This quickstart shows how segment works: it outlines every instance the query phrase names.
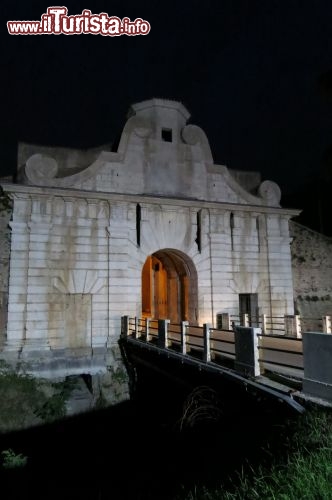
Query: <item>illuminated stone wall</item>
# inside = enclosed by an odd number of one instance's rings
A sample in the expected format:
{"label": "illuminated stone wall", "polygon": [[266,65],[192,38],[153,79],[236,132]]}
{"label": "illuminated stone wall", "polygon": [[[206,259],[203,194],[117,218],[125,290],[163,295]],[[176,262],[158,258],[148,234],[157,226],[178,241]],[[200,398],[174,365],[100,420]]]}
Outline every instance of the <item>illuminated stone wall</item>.
{"label": "illuminated stone wall", "polygon": [[[43,148],[25,160],[25,164],[19,166],[18,184],[3,183],[3,188],[13,200],[14,208],[10,223],[11,233],[8,320],[4,351],[8,357],[25,360],[41,371],[50,374],[95,373],[117,363],[116,347],[120,332],[121,315],[142,316],[142,269],[148,257],[160,251],[171,259],[172,255],[183,255],[184,268],[188,262],[187,277],[195,273],[196,322],[216,324],[216,314],[224,312],[239,315],[239,294],[258,294],[259,313],[276,316],[293,313],[293,290],[288,222],[298,211],[280,208],[280,189],[273,182],[265,181],[252,193],[257,180],[256,173],[251,182],[242,175],[231,174],[227,167],[214,164],[208,140],[201,128],[187,124],[189,114],[182,104],[172,101],[154,99],[133,106],[116,152],[104,151],[88,158],[93,162],[87,166],[83,156],[70,153],[67,163],[62,149],[60,156]],[[250,192],[243,186],[250,183]]]}

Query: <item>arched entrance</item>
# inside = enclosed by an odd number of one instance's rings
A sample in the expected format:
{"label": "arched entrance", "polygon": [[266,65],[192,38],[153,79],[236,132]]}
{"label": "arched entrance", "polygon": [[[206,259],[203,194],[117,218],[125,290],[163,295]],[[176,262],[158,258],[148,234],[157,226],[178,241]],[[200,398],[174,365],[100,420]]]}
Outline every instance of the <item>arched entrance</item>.
{"label": "arched entrance", "polygon": [[187,320],[192,324],[197,324],[198,320],[197,277],[196,269],[190,258],[181,252],[170,249],[165,249],[156,252],[147,258],[142,270],[142,313],[143,317],[150,317],[156,319],[169,319],[174,323],[178,323],[183,320]]}

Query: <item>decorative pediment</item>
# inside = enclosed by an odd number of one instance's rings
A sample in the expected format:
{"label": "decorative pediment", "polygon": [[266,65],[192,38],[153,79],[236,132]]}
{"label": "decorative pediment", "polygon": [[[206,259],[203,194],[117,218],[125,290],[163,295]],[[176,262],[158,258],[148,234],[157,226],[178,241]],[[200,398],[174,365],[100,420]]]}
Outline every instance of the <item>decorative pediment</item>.
{"label": "decorative pediment", "polygon": [[33,155],[27,159],[23,170],[18,177],[24,183],[37,186],[83,190],[87,191],[191,199],[213,202],[233,203],[262,206],[280,207],[280,188],[274,183],[265,180],[258,190],[257,196],[253,194],[250,183],[241,183],[230,172],[226,166],[214,164],[211,149],[207,136],[201,128],[188,122],[190,114],[180,102],[163,99],[152,99],[133,105],[128,119],[123,130],[117,152],[101,151],[92,155],[87,151],[86,156],[94,161],[88,165],[84,158],[84,152],[76,153],[80,158],[80,167],[75,167],[75,155],[68,149],[68,154],[72,160],[70,168],[59,168],[58,161],[51,156],[52,152]]}

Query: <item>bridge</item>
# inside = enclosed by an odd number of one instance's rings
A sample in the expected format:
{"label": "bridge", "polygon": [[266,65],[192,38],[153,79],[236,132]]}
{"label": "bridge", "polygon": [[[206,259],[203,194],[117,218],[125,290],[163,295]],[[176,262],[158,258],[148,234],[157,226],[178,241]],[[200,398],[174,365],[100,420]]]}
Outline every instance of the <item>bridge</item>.
{"label": "bridge", "polygon": [[232,328],[214,328],[210,325],[194,326],[185,321],[175,325],[166,319],[132,318],[124,315],[121,322],[121,343],[127,362],[133,367],[144,366],[151,370],[182,383],[185,378],[183,366],[190,367],[192,375],[193,369],[203,379],[213,380],[215,385],[226,384],[239,386],[256,398],[282,403],[296,412],[304,412],[303,404],[308,400],[324,406],[332,406],[332,335],[321,332],[304,332],[300,337],[287,335],[262,333],[262,328],[232,324]]}

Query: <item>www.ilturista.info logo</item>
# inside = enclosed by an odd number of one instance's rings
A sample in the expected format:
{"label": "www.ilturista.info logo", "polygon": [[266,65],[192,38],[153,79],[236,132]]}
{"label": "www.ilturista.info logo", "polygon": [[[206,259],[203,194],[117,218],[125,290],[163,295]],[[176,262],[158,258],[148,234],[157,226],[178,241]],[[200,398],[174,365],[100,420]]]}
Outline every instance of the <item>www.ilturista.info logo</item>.
{"label": "www.ilturista.info logo", "polygon": [[47,8],[47,13],[42,15],[40,21],[8,21],[7,26],[9,34],[14,35],[38,35],[53,34],[57,35],[62,34],[68,35],[85,34],[90,34],[108,36],[118,36],[125,35],[129,36],[146,35],[150,32],[151,27],[148,21],[138,18],[133,21],[126,17],[122,19],[115,16],[109,17],[107,13],[94,14],[88,9],[83,10],[81,15],[76,15],[68,16],[68,9],[63,6],[55,6]]}

